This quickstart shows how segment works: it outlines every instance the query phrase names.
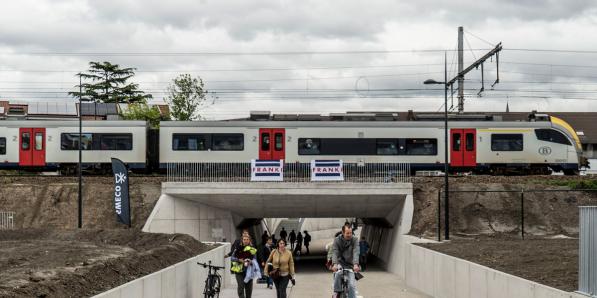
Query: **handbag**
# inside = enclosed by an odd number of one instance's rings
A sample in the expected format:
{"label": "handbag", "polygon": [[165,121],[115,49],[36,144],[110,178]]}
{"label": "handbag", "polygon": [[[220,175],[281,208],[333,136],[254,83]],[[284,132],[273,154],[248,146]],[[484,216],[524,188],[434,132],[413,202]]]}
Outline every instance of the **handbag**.
{"label": "handbag", "polygon": [[[273,279],[279,279],[281,275],[281,273],[279,269],[280,265],[280,257],[279,255],[278,262],[278,268],[275,268],[269,272],[269,276]],[[277,253],[277,250],[276,251]]]}

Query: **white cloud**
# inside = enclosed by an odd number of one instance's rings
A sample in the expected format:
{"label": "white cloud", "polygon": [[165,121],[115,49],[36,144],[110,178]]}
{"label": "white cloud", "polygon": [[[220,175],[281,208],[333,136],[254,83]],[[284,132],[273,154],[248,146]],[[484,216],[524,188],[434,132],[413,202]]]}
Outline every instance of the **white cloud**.
{"label": "white cloud", "polygon": [[[78,82],[75,73],[87,69],[88,62],[106,60],[139,70],[134,80],[158,100],[162,98],[168,82],[179,73],[186,72],[201,76],[218,98],[206,111],[213,118],[248,114],[248,110],[263,110],[325,113],[352,110],[438,110],[443,102],[443,93],[421,84],[427,78],[443,80],[443,52],[397,52],[362,54],[312,55],[221,55],[133,56],[31,55],[36,52],[94,53],[117,52],[267,52],[455,49],[458,25],[465,26],[465,60],[469,62],[482,55],[482,51],[471,52],[467,48],[491,48],[475,35],[493,43],[501,41],[506,49],[500,55],[500,83],[491,92],[488,85],[495,79],[495,63],[485,63],[486,93],[480,99],[475,96],[480,77],[479,71],[469,74],[465,84],[467,99],[466,110],[504,110],[507,101],[511,110],[596,111],[597,90],[595,54],[513,51],[508,49],[556,49],[597,50],[597,40],[591,38],[597,27],[597,4],[593,1],[480,1],[462,0],[447,2],[434,0],[410,1],[270,1],[216,0],[136,1],[27,1],[4,3],[0,29],[0,98],[24,100],[64,100],[66,92]],[[454,75],[453,52],[448,52],[449,67]],[[595,67],[572,67],[568,65],[591,66]]]}

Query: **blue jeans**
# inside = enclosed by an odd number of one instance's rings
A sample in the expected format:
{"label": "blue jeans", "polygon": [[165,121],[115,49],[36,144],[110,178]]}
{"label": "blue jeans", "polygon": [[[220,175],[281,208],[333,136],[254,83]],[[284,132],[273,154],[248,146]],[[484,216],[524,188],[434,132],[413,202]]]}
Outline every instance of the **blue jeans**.
{"label": "blue jeans", "polygon": [[348,271],[344,272],[340,271],[338,271],[334,273],[334,292],[342,292],[342,277],[343,273],[347,274],[348,278],[348,297],[351,298],[356,298],[356,281],[354,272]]}

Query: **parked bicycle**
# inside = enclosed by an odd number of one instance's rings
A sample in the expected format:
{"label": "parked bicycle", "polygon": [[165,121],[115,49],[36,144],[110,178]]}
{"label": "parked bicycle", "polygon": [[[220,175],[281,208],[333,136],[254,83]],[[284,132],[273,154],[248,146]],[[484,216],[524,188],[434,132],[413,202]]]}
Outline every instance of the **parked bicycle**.
{"label": "parked bicycle", "polygon": [[217,270],[224,269],[224,267],[211,265],[211,260],[207,264],[203,263],[197,262],[197,264],[203,266],[204,268],[208,268],[208,273],[207,277],[205,281],[205,285],[203,295],[204,293],[204,298],[218,298],[221,288],[221,276]]}

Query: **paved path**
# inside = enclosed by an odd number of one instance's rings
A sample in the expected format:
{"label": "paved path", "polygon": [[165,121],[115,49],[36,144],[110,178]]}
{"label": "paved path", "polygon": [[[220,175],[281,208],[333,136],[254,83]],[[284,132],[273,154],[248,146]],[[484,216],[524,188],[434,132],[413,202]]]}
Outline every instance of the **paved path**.
{"label": "paved path", "polygon": [[[429,297],[405,286],[405,282],[397,276],[380,270],[376,268],[362,273],[366,277],[357,283],[358,295],[365,298],[424,298]],[[323,297],[327,298],[331,297],[332,291],[331,287],[332,279],[331,273],[322,270],[321,260],[314,260],[312,261],[304,261],[297,264],[296,286],[292,289],[288,289],[289,298],[310,297]],[[275,290],[266,289],[264,284],[258,284],[254,283],[253,298],[268,298],[275,297]],[[232,298],[237,297],[235,287],[227,289],[219,296],[223,298]]]}

